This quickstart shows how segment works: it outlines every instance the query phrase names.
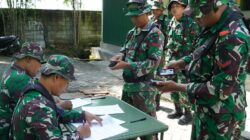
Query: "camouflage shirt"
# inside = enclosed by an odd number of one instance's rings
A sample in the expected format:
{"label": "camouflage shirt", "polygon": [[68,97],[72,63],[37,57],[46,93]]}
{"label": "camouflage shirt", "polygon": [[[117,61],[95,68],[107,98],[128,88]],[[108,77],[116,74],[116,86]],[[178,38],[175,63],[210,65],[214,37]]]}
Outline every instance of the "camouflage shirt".
{"label": "camouflage shirt", "polygon": [[188,86],[188,95],[191,102],[193,104],[196,106],[195,111],[199,113],[216,114],[227,113],[231,113],[245,110],[246,105],[245,94],[246,94],[245,87],[245,81],[247,74],[245,70],[245,67],[248,55],[248,51],[250,46],[250,40],[249,33],[246,28],[246,27],[241,19],[236,20],[232,20],[227,24],[227,17],[238,16],[240,15],[235,16],[236,12],[233,11],[229,8],[227,8],[222,15],[220,20],[213,26],[201,35],[197,41],[196,46],[198,47],[202,45],[207,40],[212,36],[218,33],[218,36],[210,50],[198,60],[194,60],[195,56],[193,55],[190,57],[184,57],[183,60],[188,63],[192,60],[190,64],[189,71],[189,75],[191,82]]}
{"label": "camouflage shirt", "polygon": [[159,65],[158,71],[159,70],[161,70],[165,65],[165,58],[167,53],[167,49],[166,46],[168,39],[168,35],[169,25],[171,18],[170,20],[169,16],[165,15],[161,15],[158,19],[155,19],[155,17],[152,17],[152,20],[157,24],[159,29],[161,30],[164,35],[164,43],[163,50],[162,59]]}
{"label": "camouflage shirt", "polygon": [[168,27],[169,24],[171,20],[167,15],[162,15],[157,19],[154,18],[156,17],[152,17],[152,20],[157,24],[159,29],[161,30],[164,35],[167,35]]}
{"label": "camouflage shirt", "polygon": [[59,124],[60,123],[79,122],[83,122],[84,118],[84,112],[80,113],[74,110],[61,110],[55,109],[56,104],[55,103],[52,96],[49,93],[41,84],[37,83],[36,84],[42,91],[32,90],[27,91],[20,99],[17,104],[14,111],[12,119],[12,123],[11,132],[14,139],[19,140],[35,140],[33,139],[46,140],[50,139],[57,140],[65,140],[80,139],[77,133],[70,135],[64,135],[61,130]]}
{"label": "camouflage shirt", "polygon": [[20,67],[14,63],[15,64],[12,64],[10,68],[3,74],[1,82],[0,95],[0,135],[7,135],[9,134],[9,130],[11,118],[14,108],[16,106],[16,102],[17,103],[21,93],[26,86],[31,83],[33,83],[33,81],[30,76],[26,74],[25,70],[24,70]]}
{"label": "camouflage shirt", "polygon": [[[155,75],[161,59],[162,55],[163,46],[164,40],[164,36],[160,30],[156,27],[152,27],[154,23],[150,20],[147,25],[143,28],[136,28],[136,27],[129,31],[126,43],[125,44],[121,50],[121,52],[125,54],[125,61],[129,63],[130,64],[132,68],[128,68],[124,69],[124,73],[125,73],[131,77],[140,77],[149,74]],[[140,82],[136,83],[125,83],[124,88],[125,91],[129,92],[150,91],[156,91],[158,90],[154,87],[149,85],[145,82]],[[146,36],[139,47],[138,51],[135,53],[136,48],[135,50],[137,44],[140,37],[142,37],[145,33],[149,32]]]}
{"label": "camouflage shirt", "polygon": [[170,56],[169,61],[174,60],[178,60],[184,56],[188,55],[194,50],[193,45],[192,47],[194,41],[198,34],[200,29],[198,25],[192,18],[185,15],[183,15],[183,16],[178,22],[175,18],[175,17],[172,18],[169,24],[170,28],[168,34],[168,41],[166,47],[168,50],[170,54]]}

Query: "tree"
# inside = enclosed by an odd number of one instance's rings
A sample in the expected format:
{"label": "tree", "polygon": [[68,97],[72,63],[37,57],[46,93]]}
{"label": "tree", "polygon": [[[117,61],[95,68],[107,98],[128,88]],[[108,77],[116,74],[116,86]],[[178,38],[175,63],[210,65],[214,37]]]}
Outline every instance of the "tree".
{"label": "tree", "polygon": [[[36,0],[6,0],[6,2],[8,7],[9,8],[5,10],[1,10],[1,13],[4,31],[4,35],[10,34],[14,34],[22,37],[24,33],[25,21],[26,23],[27,17],[26,15],[27,13],[25,9],[33,7]],[[10,30],[6,31],[6,29],[7,28]]]}
{"label": "tree", "polygon": [[72,6],[73,12],[73,26],[74,24],[73,30],[74,46],[78,46],[79,44],[80,34],[79,29],[80,31],[81,17],[81,12],[80,10],[82,6],[82,0],[64,0],[65,5],[66,4],[70,4]]}

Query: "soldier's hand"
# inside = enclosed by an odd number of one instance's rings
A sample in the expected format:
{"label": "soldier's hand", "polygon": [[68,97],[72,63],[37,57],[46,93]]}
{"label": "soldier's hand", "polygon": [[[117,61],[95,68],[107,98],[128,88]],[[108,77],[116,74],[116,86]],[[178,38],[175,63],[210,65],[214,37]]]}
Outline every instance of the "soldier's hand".
{"label": "soldier's hand", "polygon": [[116,70],[120,69],[129,68],[130,66],[130,64],[124,61],[117,61],[117,64],[113,67],[111,67],[112,70]]}
{"label": "soldier's hand", "polygon": [[87,123],[85,123],[85,124],[78,127],[77,130],[78,133],[81,138],[86,138],[90,136],[91,134],[90,125]]}
{"label": "soldier's hand", "polygon": [[123,57],[123,55],[124,54],[120,53],[116,55],[111,58],[110,61],[121,61]]}
{"label": "soldier's hand", "polygon": [[166,81],[164,82],[156,82],[156,86],[158,89],[159,90],[162,92],[172,92],[178,90],[178,84],[176,82],[172,81]]}
{"label": "soldier's hand", "polygon": [[57,103],[57,105],[66,110],[71,110],[73,106],[73,105],[71,101],[59,101],[61,102]]}
{"label": "soldier's hand", "polygon": [[95,120],[102,126],[102,119],[99,117],[86,111],[85,112],[85,118],[87,122],[87,123],[91,125],[91,123],[94,119]]}
{"label": "soldier's hand", "polygon": [[179,61],[172,61],[167,64],[164,68],[165,69],[174,69],[175,70],[175,74],[176,73],[181,70],[186,69],[184,68],[188,65],[182,60],[177,60]]}
{"label": "soldier's hand", "polygon": [[171,61],[163,68],[166,69],[174,69],[176,71],[180,70],[179,69],[178,65],[178,61]]}

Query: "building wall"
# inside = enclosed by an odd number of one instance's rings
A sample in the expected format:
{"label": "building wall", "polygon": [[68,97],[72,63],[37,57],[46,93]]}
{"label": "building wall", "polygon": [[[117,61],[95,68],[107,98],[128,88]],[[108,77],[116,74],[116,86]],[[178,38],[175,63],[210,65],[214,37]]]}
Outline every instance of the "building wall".
{"label": "building wall", "polygon": [[126,37],[127,32],[133,27],[129,17],[125,16],[127,10],[126,5],[128,1],[129,0],[103,0],[103,35],[102,33],[103,38],[102,42],[119,46],[122,46]]}
{"label": "building wall", "polygon": [[[21,39],[31,41],[37,41],[44,45],[52,47],[59,47],[63,45],[73,45],[74,41],[74,28],[73,15],[73,11],[49,10],[26,10],[27,14],[27,19],[25,22],[24,27],[19,27],[24,29]],[[101,38],[101,11],[81,11],[81,17],[79,29],[79,40],[80,46],[84,47],[95,46],[99,46]],[[7,22],[5,27],[7,32],[6,34],[12,34],[10,29],[9,23]],[[2,9],[5,16],[8,16],[6,9]]]}

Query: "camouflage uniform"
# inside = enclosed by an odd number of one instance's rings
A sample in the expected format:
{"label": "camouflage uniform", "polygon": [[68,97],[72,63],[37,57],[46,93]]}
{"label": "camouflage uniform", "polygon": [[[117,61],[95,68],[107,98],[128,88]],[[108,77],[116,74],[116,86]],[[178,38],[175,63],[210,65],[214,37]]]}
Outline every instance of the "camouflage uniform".
{"label": "camouflage uniform", "polygon": [[[195,44],[199,48],[194,51],[193,56],[182,58],[186,63],[190,63],[189,71],[189,75],[191,82],[188,86],[187,90],[188,92],[188,97],[190,101],[195,107],[195,117],[192,130],[192,139],[239,139],[240,133],[236,134],[237,130],[244,120],[245,116],[246,98],[245,84],[246,74],[245,67],[248,55],[250,44],[250,36],[242,20],[242,15],[239,11],[235,11],[228,7],[221,16],[220,20],[210,28],[202,32]],[[206,7],[206,11],[211,11],[215,7],[222,4],[228,4],[228,0],[214,0],[209,2],[204,0],[194,0],[189,3],[196,16],[203,16],[202,9],[196,7]],[[202,46],[207,41],[212,42],[211,48],[206,52],[202,54]],[[215,36],[217,36],[214,40],[210,39]],[[212,5],[216,3],[216,6]]]}
{"label": "camouflage uniform", "polygon": [[[178,60],[187,55],[188,55],[194,50],[193,43],[199,32],[199,27],[197,23],[190,17],[186,15],[183,14],[183,15],[179,21],[176,20],[174,16],[169,23],[170,28],[168,34],[168,42],[166,46],[166,49],[167,47],[170,55],[169,60],[169,61]],[[185,108],[186,113],[190,113],[190,104],[187,98],[186,93],[180,92],[178,93],[172,93],[171,96],[172,99],[175,104],[176,112],[182,114],[182,109],[180,108]],[[181,72],[176,73],[176,75],[172,80],[176,81],[177,82],[187,83],[189,81],[183,73],[186,73],[183,71],[179,71]],[[180,0],[172,0],[168,6],[169,11],[171,6],[172,2],[177,2],[184,5],[184,1]]]}
{"label": "camouflage uniform", "polygon": [[[131,65],[132,69],[127,68],[123,70],[123,75],[127,75],[127,77],[141,77],[147,75],[152,75],[151,79],[155,74],[160,62],[162,53],[164,37],[160,30],[156,27],[152,21],[149,21],[147,25],[143,28],[134,27],[133,29],[129,31],[126,43],[124,45],[121,51],[125,56],[124,60]],[[138,108],[143,111],[154,116],[155,116],[154,96],[159,91],[155,87],[150,85],[149,85],[146,79],[138,82],[125,82],[123,89],[123,97],[122,99],[130,103]],[[141,43],[137,52],[135,52],[137,44],[142,37],[145,32],[147,33],[146,37]],[[133,12],[132,10],[126,14],[132,16]],[[128,7],[133,4],[138,4],[135,2],[131,2],[133,3],[128,3]],[[146,13],[150,11],[150,7],[149,10],[143,13]],[[146,6],[150,6],[147,4],[145,4]]]}
{"label": "camouflage uniform", "polygon": [[[158,76],[160,71],[163,67],[164,67],[166,62],[165,61],[166,56],[167,52],[166,43],[167,45],[168,36],[167,36],[170,19],[168,15],[165,15],[163,14],[161,15],[157,18],[153,16],[151,19],[152,20],[156,23],[158,27],[164,35],[165,39],[164,40],[163,52],[161,61],[158,68]],[[152,10],[156,9],[160,9],[164,11],[165,9],[163,1],[159,0],[155,0],[153,5]],[[156,109],[160,109],[160,99],[161,95],[159,91],[159,94],[156,95],[156,100],[155,98],[156,104]]]}
{"label": "camouflage uniform", "polygon": [[[156,116],[155,107],[155,96],[158,92],[157,88],[149,84],[148,80],[153,78],[155,75],[161,59],[163,47],[164,40],[164,36],[162,33],[151,20],[150,20],[145,27],[141,28],[135,27],[129,31],[126,42],[121,50],[125,57],[124,60],[130,64],[132,68],[124,68],[123,73],[125,83],[123,87],[122,100],[123,100],[139,109],[148,114],[152,116]],[[151,6],[142,0],[133,0],[128,2],[128,8],[129,12],[126,15],[131,16],[139,15],[147,13],[151,11]],[[133,80],[129,82],[125,80],[125,77],[130,78],[140,77],[141,80]]]}
{"label": "camouflage uniform", "polygon": [[[8,139],[9,130],[11,118],[14,109],[22,91],[28,84],[33,83],[33,81],[31,77],[27,74],[25,70],[20,67],[14,62],[5,72],[2,77],[0,91],[0,138],[1,140]],[[21,52],[14,56],[18,59],[25,58],[23,57],[29,56],[33,58],[37,59],[41,62],[43,62],[43,51],[40,45],[35,43],[24,43],[20,51]]]}
{"label": "camouflage uniform", "polygon": [[[43,85],[39,83],[31,85],[25,90],[23,95],[18,102],[15,108],[12,119],[12,127],[11,131],[14,139],[18,140],[22,140],[45,139],[43,140],[52,139],[71,139],[69,140],[76,139],[81,139],[77,133],[70,135],[64,135],[60,129],[59,122],[62,123],[77,122],[81,122],[85,121],[85,117],[84,112],[80,112],[73,110],[60,110],[56,107],[56,103],[51,95]],[[53,55],[48,59],[48,63],[42,68],[41,73],[44,75],[58,74],[68,80],[74,80],[74,67],[69,58],[65,56],[61,55]]]}

